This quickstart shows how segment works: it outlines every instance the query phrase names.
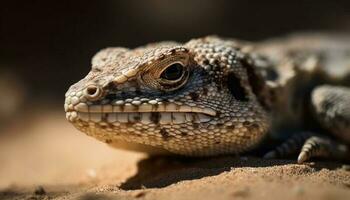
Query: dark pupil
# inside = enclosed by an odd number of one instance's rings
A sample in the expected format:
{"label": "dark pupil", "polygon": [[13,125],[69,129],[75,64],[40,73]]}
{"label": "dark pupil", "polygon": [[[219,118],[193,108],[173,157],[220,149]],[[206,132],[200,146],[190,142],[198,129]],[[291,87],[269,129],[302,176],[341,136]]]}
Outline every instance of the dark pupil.
{"label": "dark pupil", "polygon": [[161,77],[161,78],[169,80],[175,80],[179,79],[182,75],[183,71],[183,66],[181,64],[177,63],[170,65],[167,69],[162,72]]}

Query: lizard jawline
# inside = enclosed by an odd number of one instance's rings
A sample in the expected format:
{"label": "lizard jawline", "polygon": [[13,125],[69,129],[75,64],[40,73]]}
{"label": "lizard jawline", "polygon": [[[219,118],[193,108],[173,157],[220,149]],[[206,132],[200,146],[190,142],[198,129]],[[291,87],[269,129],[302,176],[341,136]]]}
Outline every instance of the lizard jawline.
{"label": "lizard jawline", "polygon": [[96,123],[103,122],[111,124],[116,123],[134,123],[139,122],[143,124],[151,124],[149,123],[158,124],[171,124],[194,123],[203,123],[211,121],[213,118],[208,115],[200,113],[195,113],[173,112],[134,112],[112,113],[99,113],[77,112],[73,111],[67,113],[70,118],[70,121],[75,122],[73,121],[79,120],[87,122],[92,122]]}
{"label": "lizard jawline", "polygon": [[85,103],[78,103],[74,108],[75,111],[83,113],[162,113],[160,112],[169,113],[200,113],[211,116],[216,116],[216,111],[212,109],[208,108],[201,108],[196,106],[178,105],[174,103],[168,103],[158,104],[154,105],[150,104],[132,105],[134,104],[114,105],[109,104],[101,105],[88,105]]}

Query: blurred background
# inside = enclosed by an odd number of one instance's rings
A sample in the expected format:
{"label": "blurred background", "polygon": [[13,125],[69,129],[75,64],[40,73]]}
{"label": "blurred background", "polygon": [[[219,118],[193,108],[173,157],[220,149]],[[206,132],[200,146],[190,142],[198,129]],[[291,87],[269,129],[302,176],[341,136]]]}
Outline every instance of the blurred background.
{"label": "blurred background", "polygon": [[15,184],[65,183],[77,174],[87,171],[89,177],[94,176],[94,167],[101,165],[103,158],[110,158],[115,152],[95,140],[80,133],[66,121],[63,109],[64,95],[69,86],[84,77],[90,69],[90,59],[99,49],[111,46],[122,46],[132,48],[146,43],[164,40],[174,40],[184,42],[192,38],[213,34],[246,40],[257,41],[303,31],[350,32],[350,1],[302,1],[298,0],[288,1],[209,0],[126,0],[122,1],[112,0],[88,1],[77,0],[71,1],[17,1],[1,1],[0,10],[0,153],[0,188]]}
{"label": "blurred background", "polygon": [[167,0],[149,0],[145,1],[133,0],[105,0],[89,2],[77,0],[73,1],[62,1],[5,1],[1,3],[0,12],[0,89],[2,93],[0,100],[0,119],[9,118],[11,113],[18,111],[19,106],[29,106],[33,104],[44,103],[62,105],[65,91],[74,82],[85,76],[90,69],[90,59],[99,49],[111,46],[135,47],[150,42],[165,40],[187,41],[191,38],[214,34],[223,36],[255,41],[301,31],[339,31],[344,32],[350,30],[350,2],[346,0],[342,1],[271,1],[223,0],[179,0],[175,1]]}
{"label": "blurred background", "polygon": [[62,104],[66,89],[74,82],[85,76],[90,69],[90,59],[99,49],[110,46],[135,47],[147,43],[162,40],[169,40],[186,41],[191,38],[214,34],[223,36],[256,41],[300,31],[339,31],[344,32],[350,30],[350,1],[272,1],[222,0],[178,0],[174,1],[166,0],[149,0],[145,1],[133,0],[120,1],[116,0],[105,0],[88,2],[79,0],[73,1],[62,1],[2,1],[0,9],[0,86],[2,93],[2,109],[9,110],[12,105],[19,103],[14,98],[26,98],[26,104],[45,99],[58,105]]}

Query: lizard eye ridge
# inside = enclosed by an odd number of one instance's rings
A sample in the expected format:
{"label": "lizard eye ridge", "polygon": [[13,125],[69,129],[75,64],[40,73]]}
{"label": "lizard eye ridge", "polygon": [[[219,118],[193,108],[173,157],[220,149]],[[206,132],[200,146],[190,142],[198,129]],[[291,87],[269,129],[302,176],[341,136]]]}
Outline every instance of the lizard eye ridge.
{"label": "lizard eye ridge", "polygon": [[165,79],[170,81],[174,81],[180,79],[182,76],[184,72],[184,66],[179,63],[175,63],[171,65],[170,65],[161,73],[160,78]]}

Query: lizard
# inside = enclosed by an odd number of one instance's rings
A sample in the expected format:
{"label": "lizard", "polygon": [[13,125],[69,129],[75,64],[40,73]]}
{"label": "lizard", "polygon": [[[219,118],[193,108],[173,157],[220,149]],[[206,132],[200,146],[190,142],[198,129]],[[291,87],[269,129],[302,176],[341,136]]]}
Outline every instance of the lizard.
{"label": "lizard", "polygon": [[314,157],[323,157],[344,160],[349,159],[350,128],[350,38],[345,36],[337,36],[317,34],[299,34],[257,42],[252,42],[215,36],[209,36],[193,39],[185,43],[167,41],[149,44],[132,49],[121,47],[111,47],[100,50],[92,59],[91,71],[82,79],[70,87],[66,93],[64,107],[67,119],[79,130],[113,147],[145,152],[152,154],[177,154],[187,156],[211,156],[227,154],[238,154],[260,147],[268,137],[285,141],[266,152],[264,158],[281,158],[298,153],[297,163],[302,163]]}

